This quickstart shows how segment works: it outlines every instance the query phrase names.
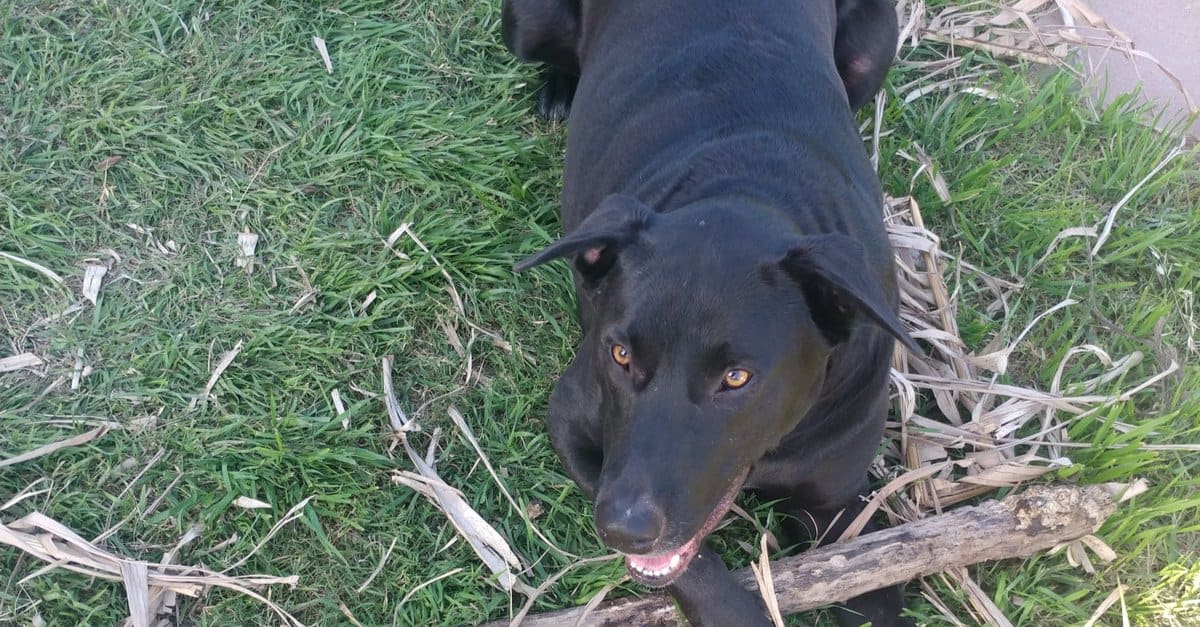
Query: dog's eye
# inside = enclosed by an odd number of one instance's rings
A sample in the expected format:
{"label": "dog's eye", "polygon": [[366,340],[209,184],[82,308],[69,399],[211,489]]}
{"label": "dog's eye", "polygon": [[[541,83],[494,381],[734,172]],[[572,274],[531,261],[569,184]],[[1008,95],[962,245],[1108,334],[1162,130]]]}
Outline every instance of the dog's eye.
{"label": "dog's eye", "polygon": [[629,350],[625,346],[618,344],[614,344],[611,349],[611,354],[614,361],[619,365],[623,367],[628,367],[631,361]]}
{"label": "dog's eye", "polygon": [[742,369],[731,369],[725,373],[722,384],[725,389],[737,389],[746,385],[750,380],[752,376],[749,371]]}

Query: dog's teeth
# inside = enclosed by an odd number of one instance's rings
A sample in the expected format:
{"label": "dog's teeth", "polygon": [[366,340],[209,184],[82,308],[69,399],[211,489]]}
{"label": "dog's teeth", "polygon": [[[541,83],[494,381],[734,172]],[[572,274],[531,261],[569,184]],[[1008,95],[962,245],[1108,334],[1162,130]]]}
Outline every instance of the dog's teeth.
{"label": "dog's teeth", "polygon": [[652,569],[640,567],[635,567],[636,572],[649,577],[660,577],[674,570],[679,564],[680,560],[679,556],[674,556],[668,565],[660,569]]}

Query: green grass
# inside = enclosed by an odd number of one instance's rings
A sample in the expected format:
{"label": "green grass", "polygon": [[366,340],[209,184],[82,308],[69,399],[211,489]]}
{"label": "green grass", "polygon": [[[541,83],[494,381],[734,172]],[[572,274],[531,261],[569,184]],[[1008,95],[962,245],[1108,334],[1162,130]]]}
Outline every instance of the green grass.
{"label": "green grass", "polygon": [[[410,467],[402,455],[393,459],[381,399],[380,359],[394,354],[397,392],[409,412],[425,404],[418,447],[440,426],[439,470],[532,564],[524,580],[536,585],[568,563],[545,548],[507,505],[445,413],[448,404],[460,408],[520,505],[542,504],[536,525],[563,549],[588,557],[604,553],[590,527],[590,510],[551,452],[540,420],[554,376],[567,364],[577,333],[567,272],[560,266],[516,277],[510,264],[556,235],[563,134],[530,114],[535,69],[516,65],[499,43],[498,3],[349,1],[328,6],[305,2],[48,3],[0,1],[0,250],[43,264],[67,279],[62,287],[23,266],[0,260],[0,356],[30,351],[48,361],[44,371],[0,374],[0,459],[67,437],[100,420],[129,425],[88,444],[0,470],[0,503],[35,481],[44,492],[0,513],[3,522],[37,509],[91,538],[122,522],[104,544],[113,552],[155,561],[194,524],[205,529],[180,560],[222,569],[250,551],[284,511],[312,496],[306,511],[236,572],[300,576],[297,588],[273,590],[271,597],[309,624],[345,624],[341,603],[363,624],[463,624],[504,616],[524,599],[497,592],[481,564],[429,502],[389,480],[391,469]],[[1059,230],[1094,223],[1163,157],[1175,141],[1142,128],[1129,101],[1095,112],[1079,102],[1065,76],[1041,82],[978,57],[967,66],[996,70],[986,86],[1012,99],[995,102],[943,92],[885,110],[882,177],[891,194],[914,193],[945,247],[995,274],[1026,280],[1006,319],[988,315],[976,283],[963,282],[960,323],[975,348],[1018,331],[1036,314],[1070,294],[1082,303],[1042,322],[1015,357],[1009,380],[1046,388],[1066,348],[1091,342],[1118,356],[1138,349],[1148,356],[1126,379],[1139,381],[1173,358],[1185,366],[1175,378],[1071,429],[1072,438],[1096,446],[1072,451],[1072,477],[1087,482],[1149,477],[1153,489],[1117,514],[1100,533],[1122,556],[1095,576],[1070,567],[1061,555],[975,567],[972,574],[1008,616],[1027,626],[1081,624],[1120,579],[1139,624],[1200,621],[1193,599],[1200,597],[1200,522],[1195,453],[1138,450],[1141,443],[1200,442],[1200,369],[1191,348],[1200,253],[1200,178],[1192,155],[1179,159],[1134,196],[1100,254],[1089,256],[1090,240],[1066,239],[1039,269],[1031,270]],[[8,548],[0,549],[0,623],[114,624],[126,614],[121,586],[59,571],[21,581],[41,565]],[[268,623],[271,613],[245,596],[216,591],[181,605],[190,622],[206,625]],[[549,591],[539,610],[579,604],[622,573],[618,563],[576,569]],[[512,353],[481,335],[470,347],[472,368],[483,378],[463,388],[466,362],[447,339],[447,324],[466,342],[472,330],[457,313],[434,256],[452,277],[470,322],[513,343]],[[941,203],[923,178],[910,183],[914,165],[894,155],[916,141],[928,152],[950,184],[953,202]],[[98,306],[50,320],[77,301],[85,263],[110,265]],[[188,411],[222,354],[241,340],[245,345],[206,403]],[[261,235],[254,271],[234,267],[238,231]],[[733,563],[753,558],[735,542],[752,534],[740,523],[716,540]],[[404,236],[391,252],[382,241],[404,222],[433,255]],[[91,371],[77,391],[68,384],[78,350]],[[1073,362],[1070,381],[1097,374],[1100,365],[1083,357]],[[335,67],[326,74],[311,37],[326,39]],[[231,504],[240,495],[267,501],[272,510],[244,510]],[[357,593],[393,540],[396,548],[371,586]],[[428,586],[397,607],[409,589],[458,567],[464,570]],[[944,623],[910,586],[917,616]],[[1129,435],[1111,428],[1114,421],[1153,426]],[[346,402],[348,416],[336,416],[330,394],[336,388]],[[934,584],[957,609],[966,600]],[[915,79],[899,69],[890,84]],[[293,308],[311,290],[313,303]]]}

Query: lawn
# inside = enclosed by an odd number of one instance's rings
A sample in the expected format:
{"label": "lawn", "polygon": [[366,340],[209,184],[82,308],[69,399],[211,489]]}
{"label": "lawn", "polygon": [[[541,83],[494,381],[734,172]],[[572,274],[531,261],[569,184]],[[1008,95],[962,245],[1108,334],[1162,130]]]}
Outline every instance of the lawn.
{"label": "lawn", "polygon": [[[527,562],[522,579],[534,587],[575,560],[548,549],[522,516],[564,551],[586,558],[606,554],[591,528],[589,507],[553,457],[540,419],[553,381],[570,358],[578,334],[567,270],[562,264],[515,276],[511,263],[555,238],[564,131],[532,115],[536,70],[511,60],[499,40],[499,2],[408,1],[46,2],[0,1],[0,254],[0,358],[30,353],[45,363],[0,375],[0,461],[107,424],[98,439],[0,468],[0,524],[40,511],[115,554],[156,562],[192,529],[199,534],[179,551],[178,562],[241,574],[296,575],[296,586],[272,586],[266,595],[306,624],[460,625],[509,616],[525,599],[496,589],[488,571],[434,505],[391,477],[413,466],[392,437],[383,400],[382,360],[389,355],[399,404],[423,429],[408,438],[422,452],[437,431],[437,469]],[[1180,142],[1147,128],[1130,98],[1100,109],[1082,101],[1068,72],[1030,72],[972,53],[953,71],[979,88],[934,90],[904,102],[903,87],[933,81],[918,62],[941,57],[939,45],[922,43],[890,77],[879,142],[881,179],[892,196],[914,195],[945,250],[993,275],[1024,283],[1002,312],[987,309],[989,297],[963,264],[947,270],[959,302],[958,323],[971,349],[1011,341],[1034,317],[1069,296],[1080,302],[1040,321],[1014,354],[1002,381],[1047,390],[1069,348],[1089,343],[1116,357],[1140,351],[1144,359],[1103,391],[1122,391],[1175,361],[1183,367],[1153,388],[1070,425],[1072,465],[1057,478],[1088,483],[1148,479],[1151,489],[1120,509],[1098,534],[1119,556],[1090,575],[1059,554],[973,567],[970,574],[1005,616],[1020,625],[1081,625],[1120,582],[1127,614],[1136,625],[1200,622],[1200,495],[1195,446],[1200,439],[1200,380],[1196,292],[1200,287],[1200,180],[1195,151],[1170,161],[1122,205],[1106,243],[1093,254],[1094,237],[1055,237],[1068,228],[1095,225]],[[63,570],[36,573],[44,564],[8,546],[0,549],[0,624],[116,624],[129,614],[123,586]],[[181,625],[279,624],[263,603],[230,591],[179,600]],[[581,604],[624,573],[619,562],[603,561],[574,568],[540,598],[537,611]],[[715,541],[732,564],[744,565],[757,556],[754,527],[737,521]],[[459,410],[520,510],[511,507],[448,411]],[[968,599],[959,588],[933,577],[927,583],[967,623]],[[909,604],[920,622],[951,624],[913,583]],[[1081,381],[1105,370],[1095,358],[1073,357],[1064,380]],[[948,185],[941,196],[912,159],[918,145]],[[106,268],[95,303],[81,295],[87,266]],[[254,551],[284,514],[307,499],[297,518]],[[237,241],[245,232],[259,236],[249,264]],[[312,38],[323,38],[333,65],[328,72]],[[233,356],[205,395],[206,386],[227,353]],[[1120,603],[1102,621],[1120,624]]]}

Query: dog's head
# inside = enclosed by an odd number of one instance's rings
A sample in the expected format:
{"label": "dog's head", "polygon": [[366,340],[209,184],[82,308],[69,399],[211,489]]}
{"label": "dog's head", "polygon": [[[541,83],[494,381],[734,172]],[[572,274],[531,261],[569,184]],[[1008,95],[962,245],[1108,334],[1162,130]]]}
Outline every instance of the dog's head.
{"label": "dog's head", "polygon": [[599,381],[603,421],[602,464],[596,492],[596,526],[605,543],[626,554],[630,573],[643,584],[666,585],[679,575],[729,508],[751,465],[781,440],[809,410],[821,391],[830,353],[854,336],[856,324],[873,324],[911,345],[856,240],[844,235],[800,235],[785,228],[786,220],[749,220],[738,207],[716,206],[656,215],[633,198],[612,195],[572,233],[516,266],[519,271],[558,258],[573,257],[582,313],[589,326],[577,359],[590,359]]}

